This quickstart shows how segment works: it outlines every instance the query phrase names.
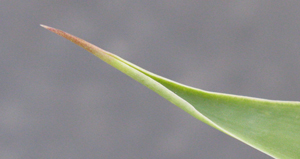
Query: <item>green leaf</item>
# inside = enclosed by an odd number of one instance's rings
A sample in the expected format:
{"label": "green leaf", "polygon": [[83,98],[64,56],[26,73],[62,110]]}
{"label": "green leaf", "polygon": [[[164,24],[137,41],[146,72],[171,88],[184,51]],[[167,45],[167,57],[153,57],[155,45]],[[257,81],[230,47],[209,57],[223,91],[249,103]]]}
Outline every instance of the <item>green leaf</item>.
{"label": "green leaf", "polygon": [[79,38],[60,30],[43,25],[41,26],[69,40],[82,47],[107,63],[144,85],[194,117],[211,126],[259,150],[275,158],[300,158],[300,102],[277,101],[241,96],[225,94],[210,92],[190,87],[170,80],[152,73],[121,58]]}

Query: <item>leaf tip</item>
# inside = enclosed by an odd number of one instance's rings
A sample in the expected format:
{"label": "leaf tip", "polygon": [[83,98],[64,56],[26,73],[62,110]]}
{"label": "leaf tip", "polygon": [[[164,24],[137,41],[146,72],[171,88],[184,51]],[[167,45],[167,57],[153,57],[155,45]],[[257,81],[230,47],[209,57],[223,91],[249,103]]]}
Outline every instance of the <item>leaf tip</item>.
{"label": "leaf tip", "polygon": [[108,60],[104,60],[103,56],[106,55],[114,56],[113,55],[113,54],[101,49],[94,45],[84,40],[70,34],[61,30],[54,28],[41,24],[40,25],[40,26],[46,29],[63,37],[78,45],[95,55],[101,59],[105,61],[107,61]]}
{"label": "leaf tip", "polygon": [[[59,30],[45,25],[41,24],[40,25],[40,26],[48,30],[53,32],[59,34],[58,31],[59,33]],[[61,32],[62,32],[62,31],[61,30]]]}
{"label": "leaf tip", "polygon": [[46,29],[52,28],[51,27],[41,24],[40,25],[40,26]]}

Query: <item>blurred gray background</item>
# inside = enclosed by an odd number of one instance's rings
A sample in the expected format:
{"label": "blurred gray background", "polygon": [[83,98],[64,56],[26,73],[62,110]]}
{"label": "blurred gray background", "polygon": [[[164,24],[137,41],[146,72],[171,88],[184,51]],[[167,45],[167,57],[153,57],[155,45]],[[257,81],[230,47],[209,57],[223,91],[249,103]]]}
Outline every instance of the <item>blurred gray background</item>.
{"label": "blurred gray background", "polygon": [[239,0],[217,1],[195,0],[186,1],[180,0],[140,0],[87,0],[83,1],[73,0],[56,1],[36,0],[1,0],[0,9],[0,159],[27,159],[50,158],[62,159],[69,158],[145,159],[236,159],[271,158],[266,155],[202,123],[156,94],[74,44],[40,27],[39,23],[58,28],[73,34],[116,54],[148,70],[181,83],[210,91],[243,95],[271,99],[299,101],[300,86],[299,82],[300,56],[300,1],[292,0],[283,1],[275,0]]}

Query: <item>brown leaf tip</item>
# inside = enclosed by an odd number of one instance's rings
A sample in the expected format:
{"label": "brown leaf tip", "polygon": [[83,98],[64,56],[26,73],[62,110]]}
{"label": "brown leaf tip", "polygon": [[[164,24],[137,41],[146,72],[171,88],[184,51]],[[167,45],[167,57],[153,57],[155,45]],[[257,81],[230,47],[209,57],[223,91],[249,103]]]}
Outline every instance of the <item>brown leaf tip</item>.
{"label": "brown leaf tip", "polygon": [[41,24],[40,25],[40,26],[48,30],[53,30],[54,28]]}
{"label": "brown leaf tip", "polygon": [[45,25],[41,24],[40,25],[40,26],[46,29],[55,33],[58,33],[59,31],[59,30]]}

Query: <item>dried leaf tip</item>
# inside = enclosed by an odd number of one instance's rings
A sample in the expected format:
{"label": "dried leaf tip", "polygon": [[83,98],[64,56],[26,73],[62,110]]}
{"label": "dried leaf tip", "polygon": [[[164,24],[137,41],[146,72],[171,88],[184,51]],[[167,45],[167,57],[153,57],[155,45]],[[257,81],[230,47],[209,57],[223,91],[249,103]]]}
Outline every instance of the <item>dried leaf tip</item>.
{"label": "dried leaf tip", "polygon": [[64,34],[68,34],[62,31],[48,26],[41,24],[39,25],[44,28],[57,34],[66,38],[66,37],[62,35]]}
{"label": "dried leaf tip", "polygon": [[46,29],[49,29],[51,27],[41,24],[40,25],[40,26]]}

